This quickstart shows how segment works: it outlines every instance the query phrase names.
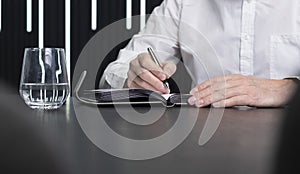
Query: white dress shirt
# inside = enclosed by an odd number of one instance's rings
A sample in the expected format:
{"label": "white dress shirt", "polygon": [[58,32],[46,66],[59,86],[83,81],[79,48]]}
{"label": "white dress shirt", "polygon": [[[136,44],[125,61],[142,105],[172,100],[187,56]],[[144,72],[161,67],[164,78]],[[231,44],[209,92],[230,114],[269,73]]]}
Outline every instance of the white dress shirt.
{"label": "white dress shirt", "polygon": [[135,35],[126,47],[120,51],[118,59],[110,64],[105,70],[103,78],[114,88],[122,88],[127,77],[127,72],[129,68],[129,62],[136,57],[139,53],[146,52],[147,47],[151,47],[158,52],[159,58],[163,61],[171,61],[177,64],[181,57],[193,81],[193,85],[198,84],[214,76],[232,74],[253,75],[257,77],[270,79],[299,78],[298,74],[300,71],[300,0],[165,0],[160,6],[155,8],[148,21],[146,26],[139,34]]}

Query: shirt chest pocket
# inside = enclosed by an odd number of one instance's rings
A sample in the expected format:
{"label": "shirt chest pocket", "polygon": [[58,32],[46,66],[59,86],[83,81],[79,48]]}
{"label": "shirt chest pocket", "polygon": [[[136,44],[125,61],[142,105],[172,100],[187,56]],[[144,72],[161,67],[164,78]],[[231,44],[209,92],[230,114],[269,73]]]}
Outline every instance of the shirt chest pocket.
{"label": "shirt chest pocket", "polygon": [[299,77],[300,71],[300,34],[298,35],[275,35],[271,36],[270,61],[270,73],[271,79],[282,79],[292,77]]}

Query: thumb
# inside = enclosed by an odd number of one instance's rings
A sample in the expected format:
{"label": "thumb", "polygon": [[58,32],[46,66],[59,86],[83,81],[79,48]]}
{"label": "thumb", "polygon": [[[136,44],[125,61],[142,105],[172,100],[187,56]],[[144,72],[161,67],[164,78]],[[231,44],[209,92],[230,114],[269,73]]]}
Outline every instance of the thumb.
{"label": "thumb", "polygon": [[176,71],[176,65],[174,63],[170,62],[163,62],[161,63],[163,68],[163,72],[167,75],[167,78],[170,78]]}

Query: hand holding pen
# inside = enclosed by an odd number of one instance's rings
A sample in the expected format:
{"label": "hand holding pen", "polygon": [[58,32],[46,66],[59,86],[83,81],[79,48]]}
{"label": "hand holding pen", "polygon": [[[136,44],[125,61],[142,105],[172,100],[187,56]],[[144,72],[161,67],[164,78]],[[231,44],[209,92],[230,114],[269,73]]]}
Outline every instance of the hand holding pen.
{"label": "hand holding pen", "polygon": [[[148,50],[148,52],[153,60],[156,64],[157,65],[162,69],[163,69],[163,68],[154,52],[150,46],[147,50]],[[170,85],[169,87],[168,79],[164,79],[166,80],[163,80],[163,82],[166,88],[170,90]]]}
{"label": "hand holding pen", "polygon": [[170,93],[169,84],[168,85],[167,79],[169,78],[174,74],[176,70],[176,66],[174,63],[170,62],[159,62],[157,56],[151,48],[147,48],[148,53],[143,53],[138,55],[135,59],[130,62],[129,70],[127,74],[128,76],[127,83],[126,81],[126,86],[130,88],[142,88],[152,90],[161,93]]}

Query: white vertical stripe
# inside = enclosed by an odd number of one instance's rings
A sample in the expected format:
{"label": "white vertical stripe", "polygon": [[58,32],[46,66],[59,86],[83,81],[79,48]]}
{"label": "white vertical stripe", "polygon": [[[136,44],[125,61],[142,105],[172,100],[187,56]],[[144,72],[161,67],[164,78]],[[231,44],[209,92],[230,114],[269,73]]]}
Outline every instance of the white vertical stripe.
{"label": "white vertical stripe", "polygon": [[96,30],[97,28],[97,0],[91,0],[91,28],[92,30]]}
{"label": "white vertical stripe", "polygon": [[70,75],[71,63],[71,53],[70,55],[71,47],[71,0],[65,0],[65,46],[66,62],[68,78],[69,84],[71,84],[70,78],[71,74]]}
{"label": "white vertical stripe", "polygon": [[129,30],[132,28],[132,0],[126,0],[126,29]]}
{"label": "white vertical stripe", "polygon": [[[45,67],[44,62],[42,58],[42,50],[39,50],[39,63],[41,70],[41,74],[42,72],[41,77],[41,83],[45,83]],[[42,95],[41,96],[42,98]]]}
{"label": "white vertical stripe", "polygon": [[0,33],[2,29],[2,0],[0,0]]}
{"label": "white vertical stripe", "polygon": [[145,26],[146,20],[146,0],[140,0],[140,27],[141,31]]}
{"label": "white vertical stripe", "polygon": [[39,48],[43,48],[44,46],[44,0],[39,0],[39,18],[38,16],[39,22],[39,36],[38,34],[39,41],[38,46],[39,44]]}
{"label": "white vertical stripe", "polygon": [[26,6],[27,10],[26,9],[27,13],[26,20],[27,18],[26,26],[27,24],[26,28],[27,32],[31,32],[32,30],[32,0],[27,0]]}

